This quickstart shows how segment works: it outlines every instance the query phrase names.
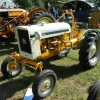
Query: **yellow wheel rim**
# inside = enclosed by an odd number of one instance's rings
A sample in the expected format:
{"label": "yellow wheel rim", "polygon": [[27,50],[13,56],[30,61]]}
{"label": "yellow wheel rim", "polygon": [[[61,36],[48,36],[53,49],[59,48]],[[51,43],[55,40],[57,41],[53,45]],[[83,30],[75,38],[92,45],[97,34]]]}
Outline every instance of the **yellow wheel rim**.
{"label": "yellow wheel rim", "polygon": [[47,17],[44,17],[40,19],[37,24],[44,23],[42,22],[47,23],[52,23],[53,22],[52,19],[51,19]]}

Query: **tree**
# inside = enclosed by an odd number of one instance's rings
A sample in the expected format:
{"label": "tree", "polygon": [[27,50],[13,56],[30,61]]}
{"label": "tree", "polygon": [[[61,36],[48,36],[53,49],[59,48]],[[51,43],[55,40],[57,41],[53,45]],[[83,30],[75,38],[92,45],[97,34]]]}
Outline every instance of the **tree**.
{"label": "tree", "polygon": [[33,0],[33,2],[36,6],[37,4],[37,7],[44,7],[44,5],[46,1],[47,0]]}
{"label": "tree", "polygon": [[13,2],[21,8],[26,9],[27,9],[31,7],[32,7],[32,0],[13,0]]}
{"label": "tree", "polygon": [[93,3],[94,3],[95,6],[100,6],[100,0],[87,0],[88,2]]}
{"label": "tree", "polygon": [[[18,5],[20,8],[27,9],[31,8],[32,6],[36,5],[37,7],[44,7],[45,3],[48,1],[48,2],[51,2],[52,0],[12,0],[15,4]],[[65,2],[66,0],[61,0],[61,1]],[[56,1],[59,1],[59,0],[56,0]],[[67,0],[67,1],[70,1],[70,0]],[[53,0],[54,1],[54,0]],[[52,4],[51,5],[52,5]],[[55,4],[54,5],[55,5]]]}
{"label": "tree", "polygon": [[24,9],[26,9],[30,8],[34,5],[36,5],[38,7],[44,7],[44,5],[46,1],[47,0],[12,0],[15,4]]}

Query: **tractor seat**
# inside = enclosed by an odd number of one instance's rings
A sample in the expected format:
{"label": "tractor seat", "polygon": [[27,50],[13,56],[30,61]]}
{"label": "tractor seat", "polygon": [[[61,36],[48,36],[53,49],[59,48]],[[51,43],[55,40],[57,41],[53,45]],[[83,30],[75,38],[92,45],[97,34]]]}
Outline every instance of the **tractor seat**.
{"label": "tractor seat", "polygon": [[[86,13],[81,12],[83,13],[75,13],[74,15],[75,19],[78,19],[75,21],[76,25],[80,28],[86,28],[87,26],[88,21],[90,17],[90,14],[85,12]],[[72,17],[69,15],[65,15],[65,22],[67,22],[71,27],[72,25]],[[76,14],[76,15],[75,16],[75,14]],[[81,14],[82,14],[82,15],[81,16]],[[84,15],[84,16],[83,17],[83,15]]]}
{"label": "tractor seat", "polygon": [[[83,22],[75,22],[79,29],[86,28],[87,27],[87,23]],[[68,22],[69,25],[72,26],[72,22]]]}
{"label": "tractor seat", "polygon": [[78,29],[86,28],[87,27],[87,23],[83,22],[76,22],[76,25],[80,28]]}

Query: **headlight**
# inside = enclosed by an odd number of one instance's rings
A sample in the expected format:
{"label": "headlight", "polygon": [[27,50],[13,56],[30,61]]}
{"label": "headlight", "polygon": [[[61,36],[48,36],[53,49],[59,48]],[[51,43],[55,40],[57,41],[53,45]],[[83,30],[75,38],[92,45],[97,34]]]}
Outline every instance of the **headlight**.
{"label": "headlight", "polygon": [[40,39],[40,32],[35,32],[34,34],[36,39]]}

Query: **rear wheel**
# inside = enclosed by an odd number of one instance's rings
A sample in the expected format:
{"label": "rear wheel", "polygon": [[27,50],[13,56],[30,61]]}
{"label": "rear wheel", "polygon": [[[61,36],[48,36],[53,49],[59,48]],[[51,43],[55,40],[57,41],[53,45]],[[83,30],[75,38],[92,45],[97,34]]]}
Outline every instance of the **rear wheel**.
{"label": "rear wheel", "polygon": [[2,74],[7,78],[14,77],[18,75],[19,75],[22,70],[22,64],[18,62],[17,61],[15,66],[14,59],[12,58],[6,57],[8,58],[4,59],[3,63],[2,61],[1,70]]}
{"label": "rear wheel", "polygon": [[33,15],[32,16],[29,21],[28,24],[34,24],[32,25],[36,24],[39,24],[44,22],[45,23],[49,23],[56,22],[56,20],[51,14],[51,13],[45,11],[42,11],[38,12]]}
{"label": "rear wheel", "polygon": [[98,33],[94,31],[90,31],[92,32],[88,32],[88,34],[87,34],[82,42],[81,46],[80,47],[79,55],[79,59],[81,66],[85,69],[91,69],[92,68],[98,63],[100,50],[100,39],[98,38],[100,38]]}
{"label": "rear wheel", "polygon": [[38,74],[35,79],[32,86],[32,91],[36,100],[39,100],[44,98],[51,94],[51,93],[53,90],[56,84],[57,77],[54,71],[47,69],[43,71]]}

